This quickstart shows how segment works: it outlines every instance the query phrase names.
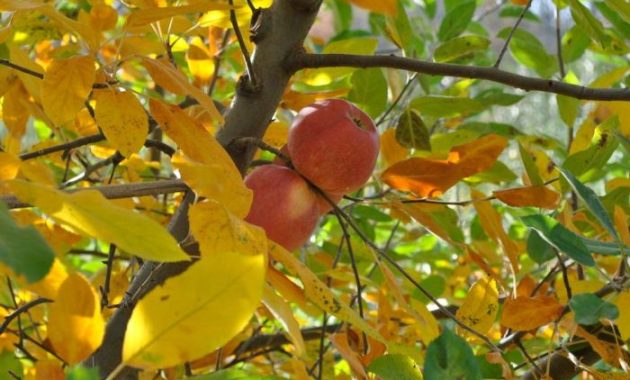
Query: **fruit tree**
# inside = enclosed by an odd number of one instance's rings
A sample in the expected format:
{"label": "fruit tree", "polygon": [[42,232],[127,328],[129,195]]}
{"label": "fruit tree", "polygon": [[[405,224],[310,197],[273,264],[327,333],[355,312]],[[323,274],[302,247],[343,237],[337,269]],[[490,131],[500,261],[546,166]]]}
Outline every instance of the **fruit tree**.
{"label": "fruit tree", "polygon": [[627,379],[630,375],[630,227],[630,1],[621,0],[0,0],[0,379],[413,379]]}

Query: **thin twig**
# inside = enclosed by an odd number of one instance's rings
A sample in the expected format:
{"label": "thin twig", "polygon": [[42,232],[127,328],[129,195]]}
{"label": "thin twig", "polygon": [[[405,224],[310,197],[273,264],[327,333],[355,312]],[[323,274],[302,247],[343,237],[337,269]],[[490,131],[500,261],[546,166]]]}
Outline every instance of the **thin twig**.
{"label": "thin twig", "polygon": [[258,87],[256,78],[252,62],[239,26],[235,11],[233,5],[233,0],[229,0],[230,10],[230,19],[242,53],[244,59],[246,64],[247,73],[251,84],[254,88]]}
{"label": "thin twig", "polygon": [[25,153],[20,155],[20,159],[24,160],[28,160],[46,155],[53,153],[62,151],[66,151],[87,145],[105,140],[105,136],[100,133],[92,135],[86,136],[69,142],[41,149],[36,151]]}
{"label": "thin twig", "polygon": [[524,7],[515,24],[508,35],[504,44],[494,65],[495,68],[498,68],[506,52],[514,33],[518,28],[525,15],[531,6],[533,0],[529,0],[526,6]]}
{"label": "thin twig", "polygon": [[213,76],[207,91],[207,95],[211,97],[214,91],[216,84],[218,80],[220,68],[223,61],[223,55],[225,51],[230,35],[230,29],[226,29],[223,34],[220,50],[219,50],[214,58],[214,71]]}
{"label": "thin twig", "polygon": [[558,263],[561,269],[562,273],[563,281],[565,288],[567,299],[571,299],[572,297],[572,292],[569,280],[568,275],[567,269],[563,259],[560,253],[557,249],[553,248],[553,250],[558,260]]}
{"label": "thin twig", "polygon": [[47,298],[38,298],[28,302],[17,308],[11,313],[5,317],[3,322],[0,326],[0,335],[2,335],[13,320],[33,307],[45,303],[49,303],[54,301]]}
{"label": "thin twig", "polygon": [[44,78],[44,75],[40,73],[13,63],[8,60],[4,59],[0,59],[0,65],[2,65],[13,69],[29,75],[37,78],[42,79]]}
{"label": "thin twig", "polygon": [[410,77],[399,94],[389,107],[382,115],[376,123],[377,126],[381,124],[385,119],[393,110],[400,101],[405,94],[411,87],[415,82],[416,84],[416,79],[419,73],[416,73]]}
{"label": "thin twig", "polygon": [[560,74],[562,79],[565,78],[566,75],[562,53],[561,31],[560,18],[560,8],[557,3],[555,7],[556,9],[556,40],[557,56],[559,67]]}
{"label": "thin twig", "polygon": [[110,290],[111,279],[112,271],[116,250],[116,245],[110,243],[108,255],[106,263],[106,269],[104,285],[101,289],[101,309],[106,308],[109,304],[109,300],[108,298]]}
{"label": "thin twig", "polygon": [[515,74],[492,67],[471,66],[456,64],[431,62],[397,56],[338,54],[311,54],[303,52],[298,52],[286,58],[285,64],[286,70],[295,71],[310,68],[337,67],[356,67],[360,68],[381,67],[394,68],[431,75],[448,76],[464,78],[488,80],[528,91],[540,91],[564,95],[574,98],[586,100],[630,100],[630,88],[615,88],[605,89],[584,87],[554,80],[531,77]]}

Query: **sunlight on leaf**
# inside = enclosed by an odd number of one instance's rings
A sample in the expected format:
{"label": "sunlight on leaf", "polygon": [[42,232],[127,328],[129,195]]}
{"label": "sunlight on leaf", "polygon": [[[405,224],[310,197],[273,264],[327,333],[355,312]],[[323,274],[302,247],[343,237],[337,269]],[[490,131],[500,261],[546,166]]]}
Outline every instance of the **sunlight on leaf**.
{"label": "sunlight on leaf", "polygon": [[226,3],[204,2],[198,2],[194,4],[172,7],[164,7],[148,9],[145,9],[131,13],[127,19],[125,26],[126,29],[147,25],[154,22],[180,15],[192,13],[204,12],[212,10],[229,10],[230,6]]}
{"label": "sunlight on leaf", "polygon": [[123,361],[130,366],[148,369],[155,369],[173,366],[199,358],[217,349],[229,341],[247,325],[262,297],[267,260],[265,254],[255,251],[217,251],[203,252],[201,259],[180,275],[169,279],[142,298],[135,307],[128,325],[123,347]]}
{"label": "sunlight on leaf", "polygon": [[[487,277],[483,277],[472,285],[464,302],[457,311],[456,317],[469,327],[483,334],[487,334],[494,322],[499,309],[497,284],[495,280]],[[467,331],[460,329],[458,334],[472,339],[473,335]]]}
{"label": "sunlight on leaf", "polygon": [[120,249],[149,260],[164,261],[186,261],[190,258],[181,250],[172,236],[160,225],[155,221],[143,215],[118,206],[106,199],[98,191],[90,190],[69,194],[29,182],[12,180],[10,186],[19,199],[35,206],[59,223],[67,226],[86,236],[97,238],[109,243],[116,244]]}
{"label": "sunlight on leaf", "polygon": [[49,307],[49,316],[47,329],[49,338],[56,352],[69,364],[76,364],[85,359],[99,347],[103,338],[105,330],[105,323],[101,315],[98,295],[88,282],[86,278],[76,272],[68,276],[61,286],[55,300]]}
{"label": "sunlight on leaf", "polygon": [[287,333],[295,348],[295,355],[299,358],[304,358],[306,354],[306,346],[298,323],[288,303],[275,293],[275,291],[268,285],[266,285],[264,290],[263,303],[281,324]]}
{"label": "sunlight on leaf", "polygon": [[221,124],[223,123],[223,117],[216,107],[212,99],[197,87],[191,84],[183,73],[169,63],[168,60],[161,60],[141,57],[141,62],[156,83],[156,84],[173,93],[179,95],[190,96],[196,100],[210,115],[216,121]]}
{"label": "sunlight on leaf", "polygon": [[92,89],[96,76],[95,60],[89,56],[76,56],[68,59],[55,60],[47,67],[42,84],[42,104],[45,112],[56,125],[61,125],[74,119],[75,116],[83,106]]}
{"label": "sunlight on leaf", "polygon": [[149,129],[148,119],[146,112],[134,94],[129,91],[121,91],[106,89],[94,91],[95,107],[95,118],[98,125],[102,130],[107,139],[123,156],[128,157],[137,152],[142,148]]}

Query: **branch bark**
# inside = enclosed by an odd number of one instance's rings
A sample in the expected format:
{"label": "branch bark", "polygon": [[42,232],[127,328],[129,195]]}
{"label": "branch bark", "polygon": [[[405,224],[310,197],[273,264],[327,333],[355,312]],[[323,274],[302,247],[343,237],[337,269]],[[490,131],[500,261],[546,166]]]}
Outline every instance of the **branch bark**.
{"label": "branch bark", "polygon": [[456,64],[437,63],[389,55],[378,55],[374,56],[364,55],[338,54],[308,54],[302,51],[288,58],[285,64],[289,70],[294,71],[310,68],[335,67],[356,67],[361,68],[384,67],[405,70],[424,74],[488,80],[529,91],[538,91],[559,94],[583,100],[601,100],[605,101],[620,100],[630,100],[630,89],[605,89],[584,87],[553,80],[524,76],[508,72],[492,67],[469,66]]}
{"label": "branch bark", "polygon": [[[230,143],[240,137],[262,137],[274,114],[292,74],[283,63],[289,55],[300,49],[321,4],[321,0],[275,0],[271,8],[263,10],[252,32],[252,37],[256,42],[257,46],[252,58],[253,71],[258,81],[254,87],[246,77],[242,77],[237,86],[237,93],[225,117],[225,124],[216,137],[227,149],[241,173],[245,172],[256,148],[251,146],[244,147]],[[85,364],[92,366],[98,366],[101,376],[106,376],[114,370],[121,361],[122,345],[127,324],[132,312],[134,303],[154,287],[187,268],[179,263],[165,263],[161,264],[149,262],[142,267],[130,286],[128,294],[132,295],[128,306],[119,308],[109,322],[104,341],[99,349]],[[187,203],[183,210],[181,206],[169,227],[169,231],[181,242],[188,234],[187,215]],[[138,377],[134,370],[126,369],[117,378],[132,379]],[[188,246],[190,252],[196,245]]]}
{"label": "branch bark", "polygon": [[[98,190],[106,199],[116,199],[143,196],[174,193],[187,191],[189,188],[182,180],[174,179],[174,180],[152,181],[154,182],[125,184],[102,186],[69,190],[70,193],[88,190]],[[0,201],[6,204],[9,209],[32,207],[28,204],[20,201],[14,196],[8,195],[6,196],[0,196]]]}

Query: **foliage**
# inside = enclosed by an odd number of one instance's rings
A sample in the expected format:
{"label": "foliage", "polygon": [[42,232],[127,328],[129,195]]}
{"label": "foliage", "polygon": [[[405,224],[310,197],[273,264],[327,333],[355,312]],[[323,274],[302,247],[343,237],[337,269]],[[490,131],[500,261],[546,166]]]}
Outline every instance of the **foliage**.
{"label": "foliage", "polygon": [[[580,372],[593,379],[628,377],[630,312],[627,256],[630,249],[630,97],[628,93],[630,6],[626,0],[559,1],[351,0],[0,0],[0,277],[0,379],[90,379],[123,376],[212,379],[343,378],[421,379],[570,378]],[[242,178],[252,166],[270,163],[281,151],[296,113],[311,102],[328,98],[347,98],[371,116],[378,127],[382,149],[372,179],[322,217],[310,241],[297,252],[289,252],[266,238],[263,229],[245,222],[253,197]]]}

